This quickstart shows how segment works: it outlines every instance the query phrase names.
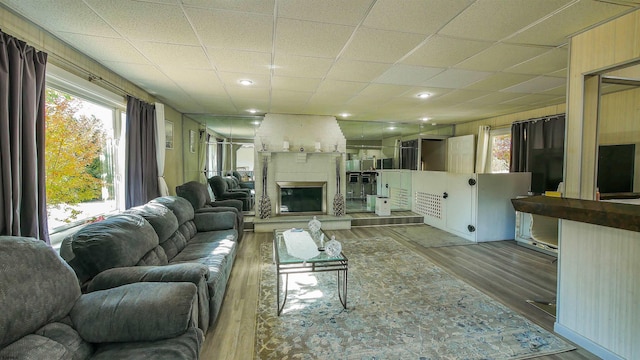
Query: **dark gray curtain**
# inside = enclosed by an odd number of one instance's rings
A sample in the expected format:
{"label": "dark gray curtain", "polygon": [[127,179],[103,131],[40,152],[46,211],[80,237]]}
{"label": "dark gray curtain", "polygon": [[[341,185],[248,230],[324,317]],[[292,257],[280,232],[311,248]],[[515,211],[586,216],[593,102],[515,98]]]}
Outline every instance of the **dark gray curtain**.
{"label": "dark gray curtain", "polygon": [[510,172],[532,172],[532,191],[538,193],[547,190],[555,190],[558,184],[562,179],[562,175],[564,152],[565,124],[565,114],[550,116],[511,124],[511,153]]}
{"label": "dark gray curtain", "polygon": [[126,209],[144,204],[160,195],[158,183],[158,173],[156,157],[155,114],[155,106],[144,102],[128,95],[127,99],[126,128],[126,156],[125,205]]}
{"label": "dark gray curtain", "polygon": [[411,140],[409,141],[405,141],[401,143],[401,156],[400,161],[401,163],[400,168],[402,169],[417,170],[418,150],[418,140]]}
{"label": "dark gray curtain", "polygon": [[23,42],[0,31],[0,235],[24,236],[38,238],[49,243],[46,204],[44,148],[45,142],[45,78],[47,53],[37,51]]}
{"label": "dark gray curtain", "polygon": [[217,149],[216,153],[217,161],[216,167],[217,166],[216,172],[217,170],[217,175],[222,175],[223,165],[223,158],[224,160],[223,153],[224,149],[223,144],[224,140],[219,138],[216,138],[217,144]]}

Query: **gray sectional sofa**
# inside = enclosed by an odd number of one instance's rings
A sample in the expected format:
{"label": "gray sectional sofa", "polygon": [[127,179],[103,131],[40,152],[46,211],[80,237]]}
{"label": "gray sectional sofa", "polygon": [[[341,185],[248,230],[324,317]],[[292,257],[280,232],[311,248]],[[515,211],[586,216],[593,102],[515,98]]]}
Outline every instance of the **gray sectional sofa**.
{"label": "gray sectional sofa", "polygon": [[49,246],[40,240],[13,236],[0,236],[0,334],[0,359],[23,360],[49,359],[54,360],[94,360],[132,359],[180,360],[198,359],[203,340],[203,331],[197,327],[197,309],[196,286],[187,282],[150,282],[129,284],[82,295],[76,275],[66,262]]}
{"label": "gray sectional sofa", "polygon": [[197,288],[199,327],[204,333],[217,319],[236,254],[238,243],[237,215],[232,212],[209,212],[195,213],[191,203],[183,198],[172,195],[155,199],[144,205],[130,209],[122,213],[88,225],[63,241],[60,253],[75,271],[85,292],[89,293],[126,284],[142,282],[192,282]]}

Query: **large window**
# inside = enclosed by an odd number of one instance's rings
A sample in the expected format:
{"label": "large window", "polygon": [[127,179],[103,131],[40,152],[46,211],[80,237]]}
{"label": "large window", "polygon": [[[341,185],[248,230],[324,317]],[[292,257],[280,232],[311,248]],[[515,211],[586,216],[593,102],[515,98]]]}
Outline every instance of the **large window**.
{"label": "large window", "polygon": [[511,136],[510,128],[503,128],[505,129],[491,130],[490,139],[489,165],[491,173],[508,173],[510,168],[510,158]]}
{"label": "large window", "polygon": [[[124,100],[119,97],[100,95],[105,90],[96,90],[95,87],[54,67],[52,74],[48,74],[46,113],[45,157],[48,223],[50,233],[54,234],[69,227],[95,220],[107,214],[121,209],[123,196],[121,180],[122,168],[122,150],[119,144],[120,132],[123,114]],[[119,106],[114,104],[114,100],[120,102]]]}

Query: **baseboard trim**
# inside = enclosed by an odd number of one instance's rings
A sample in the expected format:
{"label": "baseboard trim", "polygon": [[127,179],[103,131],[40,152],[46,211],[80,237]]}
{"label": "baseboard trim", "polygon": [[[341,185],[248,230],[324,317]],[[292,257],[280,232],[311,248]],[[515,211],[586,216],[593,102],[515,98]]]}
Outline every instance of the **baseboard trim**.
{"label": "baseboard trim", "polygon": [[612,360],[623,360],[625,359],[587,338],[579,334],[557,322],[554,322],[554,331],[568,340],[572,342],[597,356],[603,359]]}

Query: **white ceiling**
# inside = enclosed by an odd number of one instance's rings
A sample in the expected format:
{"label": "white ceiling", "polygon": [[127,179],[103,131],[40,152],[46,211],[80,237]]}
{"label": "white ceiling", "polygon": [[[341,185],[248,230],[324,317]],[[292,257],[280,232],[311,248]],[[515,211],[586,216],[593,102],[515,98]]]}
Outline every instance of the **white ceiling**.
{"label": "white ceiling", "polygon": [[[350,113],[348,119],[358,120],[415,123],[426,117],[439,124],[458,123],[563,103],[565,98],[569,36],[590,27],[640,7],[639,0],[230,0],[0,0],[2,4],[32,21],[179,111],[188,114],[247,115],[250,108],[266,113],[336,115]],[[239,85],[241,79],[253,80],[252,86]],[[433,95],[421,100],[416,95],[423,91]]]}

